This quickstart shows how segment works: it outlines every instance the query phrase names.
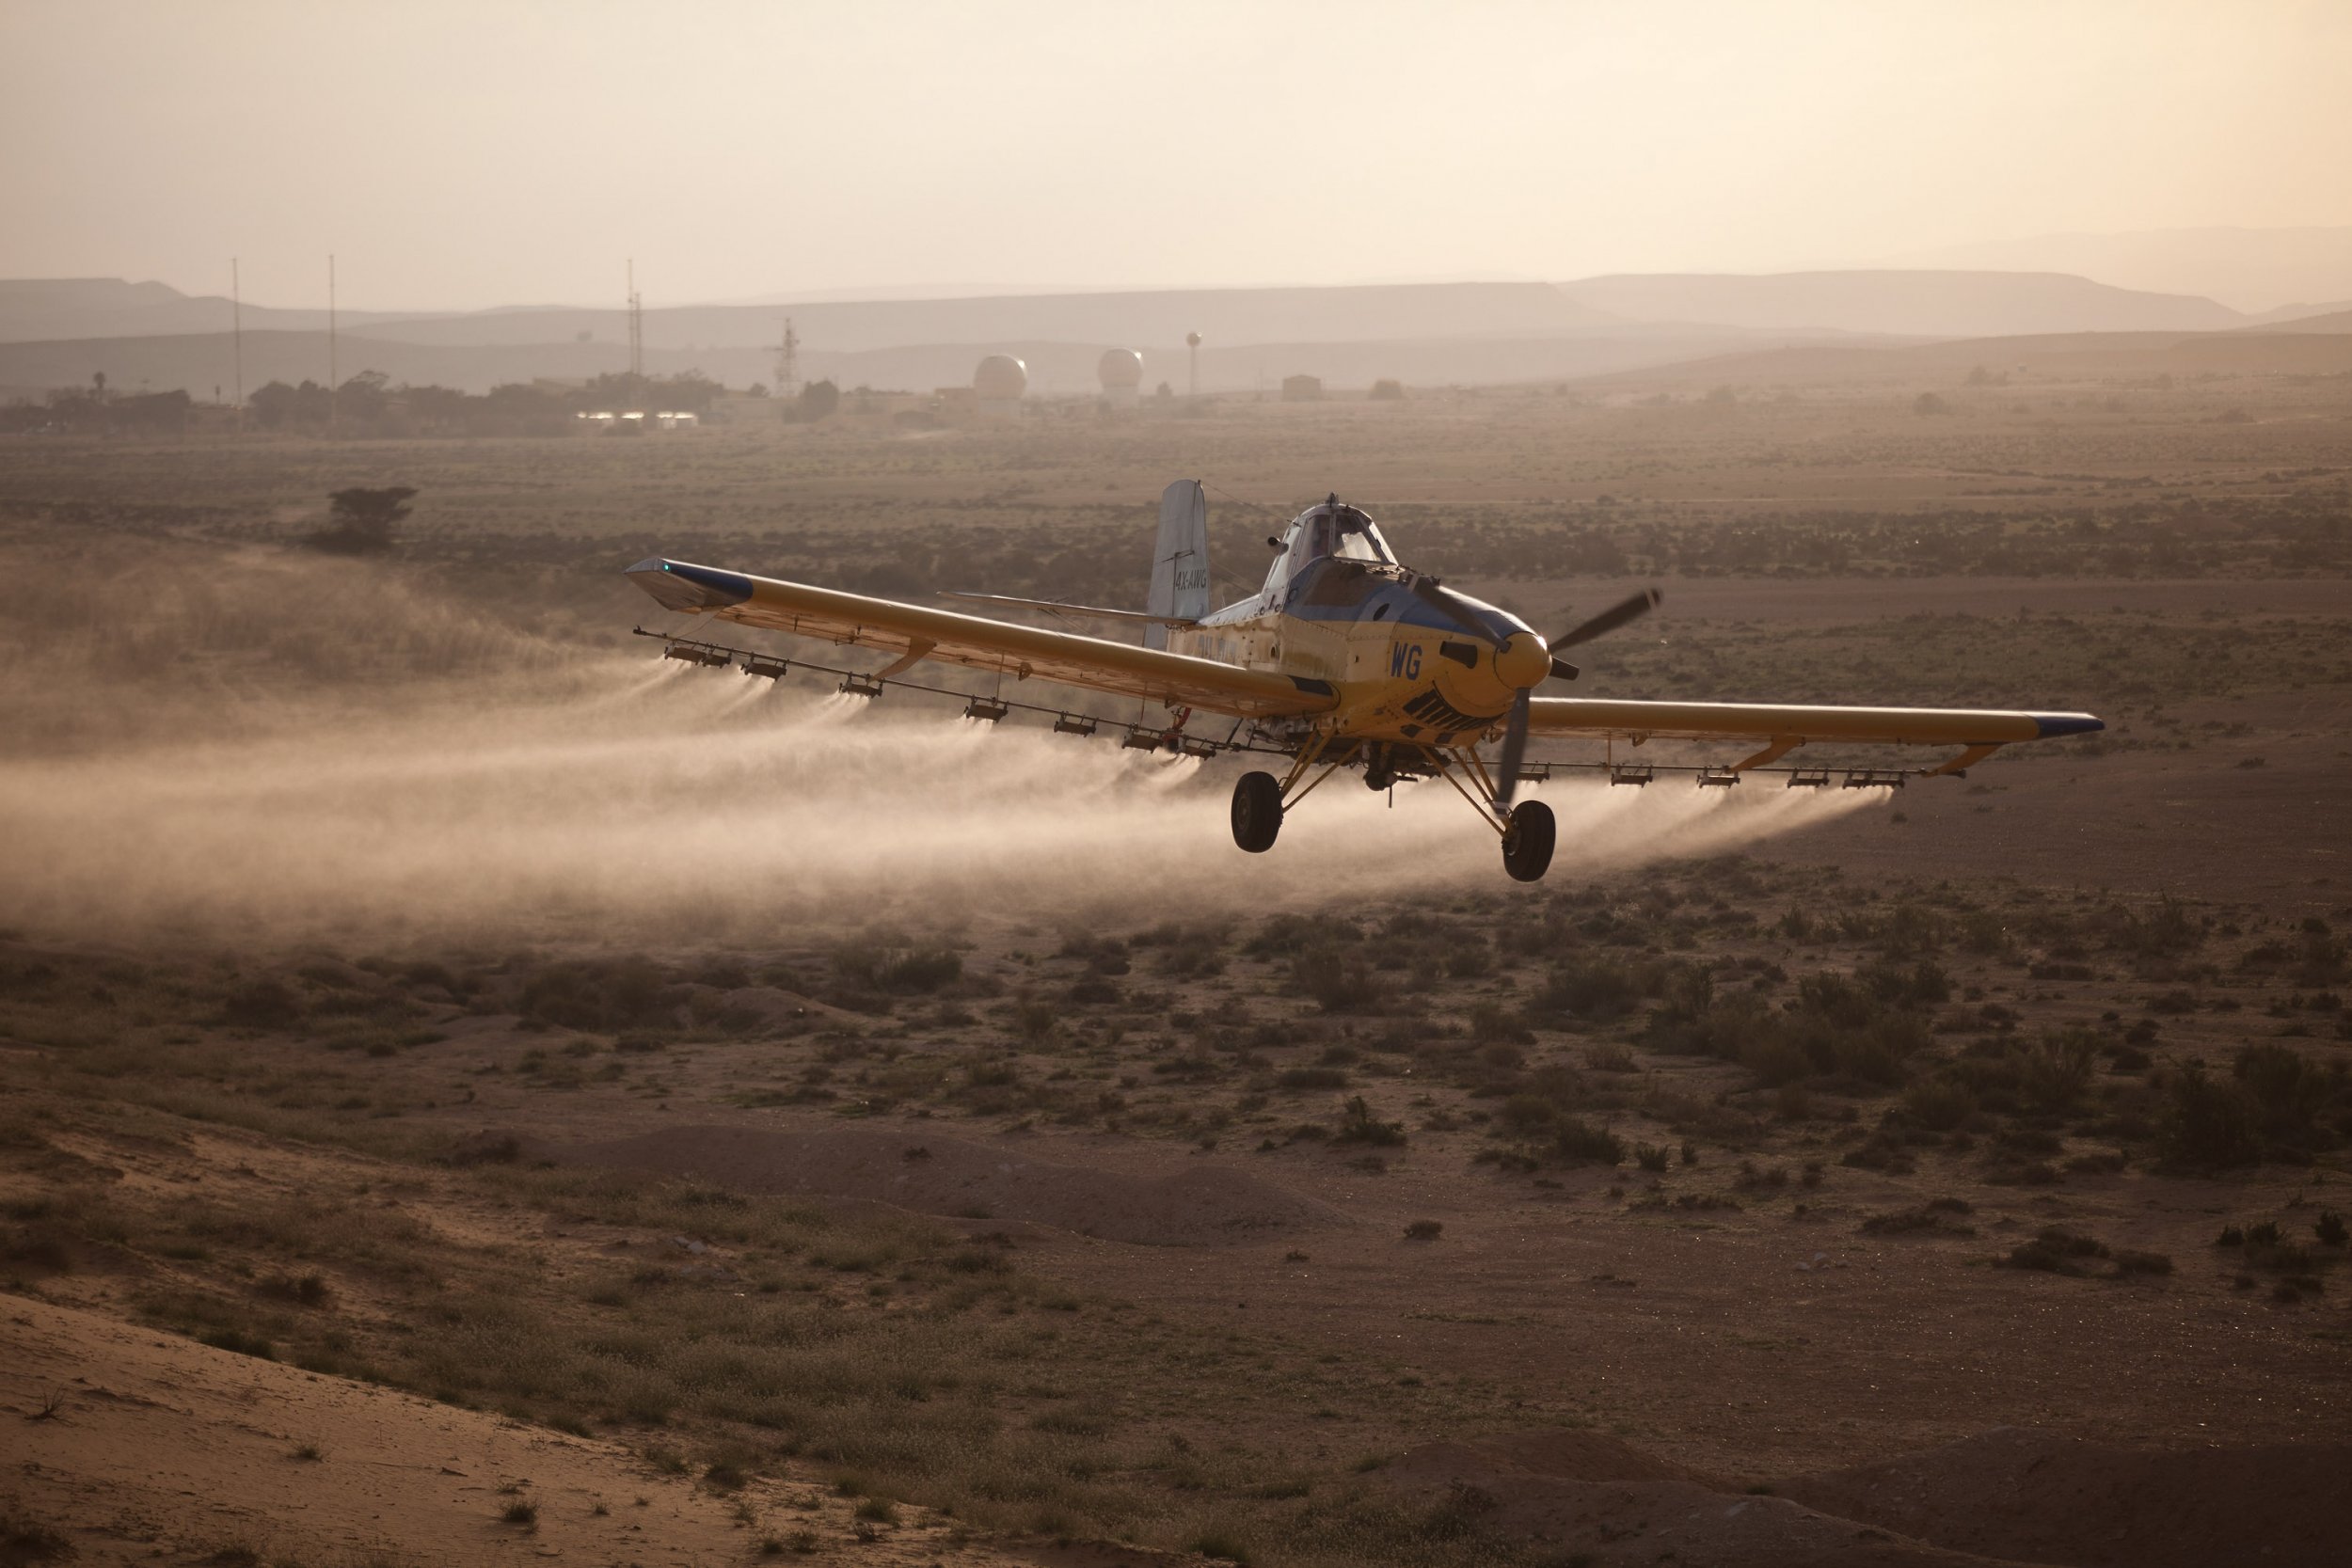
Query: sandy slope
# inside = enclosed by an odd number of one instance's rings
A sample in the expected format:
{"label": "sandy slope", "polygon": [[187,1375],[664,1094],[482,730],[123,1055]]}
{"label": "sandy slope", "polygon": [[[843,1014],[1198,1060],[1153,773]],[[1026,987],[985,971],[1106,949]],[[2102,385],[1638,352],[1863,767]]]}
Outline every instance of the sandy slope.
{"label": "sandy slope", "polygon": [[[382,1564],[548,1561],[604,1564],[704,1564],[755,1560],[764,1538],[815,1532],[819,1561],[851,1550],[861,1564],[982,1564],[1029,1560],[955,1541],[946,1523],[914,1514],[868,1544],[855,1541],[850,1502],[811,1484],[753,1481],[738,1494],[720,1495],[687,1478],[659,1473],[628,1449],[218,1350],[80,1310],[17,1295],[0,1325],[0,1501],[13,1497],[18,1514],[64,1531],[85,1563],[237,1560],[240,1548],[272,1562]],[[518,1499],[536,1505],[535,1526],[504,1524],[501,1513]],[[54,1393],[63,1397],[55,1418],[31,1419]],[[756,1527],[739,1522],[738,1498],[756,1516]],[[295,1457],[306,1444],[319,1449],[317,1461]]]}

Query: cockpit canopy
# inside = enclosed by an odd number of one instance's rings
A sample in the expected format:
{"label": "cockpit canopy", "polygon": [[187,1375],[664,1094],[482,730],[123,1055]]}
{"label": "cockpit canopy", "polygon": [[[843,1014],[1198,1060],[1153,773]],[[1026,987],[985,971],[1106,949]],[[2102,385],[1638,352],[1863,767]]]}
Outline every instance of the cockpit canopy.
{"label": "cockpit canopy", "polygon": [[1397,562],[1373,520],[1359,509],[1334,501],[1304,513],[1294,523],[1290,552],[1295,565],[1327,556],[1393,565]]}
{"label": "cockpit canopy", "polygon": [[1395,567],[1399,562],[1372,519],[1360,509],[1338,502],[1335,496],[1323,504],[1309,509],[1295,518],[1286,533],[1283,549],[1270,570],[1263,595],[1269,605],[1281,603],[1285,584],[1296,579],[1313,562],[1328,558]]}

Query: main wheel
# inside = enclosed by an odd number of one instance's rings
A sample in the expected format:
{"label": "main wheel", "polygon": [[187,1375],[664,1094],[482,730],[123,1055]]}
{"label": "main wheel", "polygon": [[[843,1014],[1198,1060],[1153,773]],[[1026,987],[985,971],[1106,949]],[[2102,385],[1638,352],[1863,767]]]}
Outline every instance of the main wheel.
{"label": "main wheel", "polygon": [[1556,822],[1550,808],[1537,800],[1518,804],[1511,813],[1510,823],[1503,838],[1503,856],[1506,872],[1515,879],[1524,882],[1537,881],[1545,875],[1555,849]]}
{"label": "main wheel", "polygon": [[1263,853],[1276,843],[1283,814],[1280,784],[1270,773],[1254,770],[1242,776],[1236,783],[1232,800],[1232,827],[1235,844],[1247,852]]}

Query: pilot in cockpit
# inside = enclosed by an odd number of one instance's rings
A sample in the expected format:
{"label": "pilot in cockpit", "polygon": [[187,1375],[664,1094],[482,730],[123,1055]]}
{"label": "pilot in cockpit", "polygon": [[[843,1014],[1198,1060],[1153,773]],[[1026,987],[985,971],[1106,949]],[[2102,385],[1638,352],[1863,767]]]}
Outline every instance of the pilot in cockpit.
{"label": "pilot in cockpit", "polygon": [[1289,587],[1299,583],[1311,564],[1327,558],[1393,566],[1396,562],[1373,520],[1359,509],[1339,503],[1335,496],[1302,517],[1286,552],[1276,559],[1263,595],[1270,604],[1286,600]]}
{"label": "pilot in cockpit", "polygon": [[1335,533],[1327,552],[1343,559],[1394,565],[1395,560],[1376,528],[1366,515],[1351,507],[1342,507],[1326,515],[1334,524]]}

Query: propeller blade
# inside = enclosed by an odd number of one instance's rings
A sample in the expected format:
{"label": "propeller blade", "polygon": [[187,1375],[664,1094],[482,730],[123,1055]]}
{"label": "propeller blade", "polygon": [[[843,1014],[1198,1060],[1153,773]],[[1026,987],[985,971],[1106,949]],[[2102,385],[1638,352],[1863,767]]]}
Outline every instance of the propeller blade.
{"label": "propeller blade", "polygon": [[1496,782],[1497,803],[1507,816],[1517,789],[1518,772],[1523,757],[1529,732],[1531,691],[1522,688],[1515,695],[1509,715],[1499,765],[1500,776]]}
{"label": "propeller blade", "polygon": [[1473,637],[1484,640],[1491,635],[1487,627],[1472,618],[1459,606],[1452,601],[1437,583],[1425,577],[1416,577],[1411,580],[1410,590],[1419,600],[1438,610],[1455,626]]}
{"label": "propeller blade", "polygon": [[1550,641],[1549,646],[1556,650],[1575,646],[1606,634],[1651,611],[1661,602],[1662,593],[1655,588],[1649,588],[1613,606]]}

